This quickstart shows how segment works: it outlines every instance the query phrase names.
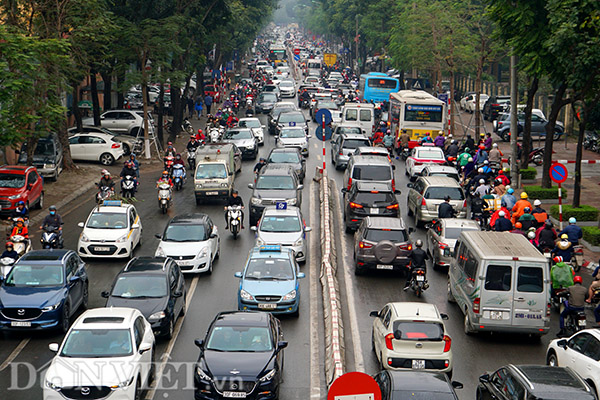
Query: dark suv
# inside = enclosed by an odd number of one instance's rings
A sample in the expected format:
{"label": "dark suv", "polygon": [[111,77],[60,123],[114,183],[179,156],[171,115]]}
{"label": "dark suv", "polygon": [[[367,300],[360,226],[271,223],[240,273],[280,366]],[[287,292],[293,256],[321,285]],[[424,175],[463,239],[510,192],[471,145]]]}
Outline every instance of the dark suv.
{"label": "dark suv", "polygon": [[490,96],[484,104],[482,114],[483,112],[484,119],[491,121],[497,119],[499,114],[508,111],[510,104],[510,96]]}
{"label": "dark suv", "polygon": [[360,225],[355,236],[354,249],[355,273],[357,275],[364,273],[367,269],[405,271],[407,266],[410,262],[410,257],[412,250],[412,243],[408,234],[412,232],[412,228],[407,230],[406,226],[401,218],[388,217],[366,217]]}
{"label": "dark suv", "polygon": [[512,364],[501,368],[494,372],[480,376],[476,399],[481,400],[490,398],[504,400],[521,399],[525,400],[542,399],[566,399],[591,400],[596,398],[589,386],[575,373],[569,368],[535,365],[525,365],[517,366]]}
{"label": "dark suv", "polygon": [[399,205],[395,195],[401,192],[398,190],[393,190],[391,183],[384,183],[364,182],[354,182],[350,189],[344,188],[342,190],[345,202],[344,209],[344,220],[346,232],[350,233],[356,230],[361,223],[363,219],[369,216],[381,216],[398,218],[400,216]]}

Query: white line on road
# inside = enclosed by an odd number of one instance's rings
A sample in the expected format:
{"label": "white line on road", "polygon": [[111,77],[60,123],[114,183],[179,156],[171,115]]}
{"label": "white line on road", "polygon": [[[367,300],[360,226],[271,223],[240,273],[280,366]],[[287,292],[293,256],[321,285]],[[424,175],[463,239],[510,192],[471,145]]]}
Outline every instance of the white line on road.
{"label": "white line on road", "polygon": [[155,394],[155,392],[161,378],[162,373],[169,359],[177,338],[181,330],[182,325],[190,309],[190,305],[200,276],[196,275],[193,279],[187,294],[186,305],[186,313],[180,318],[178,320],[175,326],[172,339],[168,343],[166,350],[161,357],[162,360],[160,366],[157,370],[155,381],[152,387],[146,395],[145,400],[152,400]]}
{"label": "white line on road", "polygon": [[354,282],[350,271],[351,269],[346,267],[347,263],[345,262],[344,257],[350,254],[347,249],[346,238],[343,227],[343,217],[341,209],[341,202],[335,181],[333,181],[333,187],[332,191],[334,194],[338,218],[337,217],[339,234],[341,246],[341,250],[338,254],[338,272],[341,267],[343,274],[343,280],[348,301],[347,302],[350,321],[355,367],[354,371],[361,372],[365,372],[364,360],[361,347],[362,342],[360,338],[360,332],[358,326],[358,318],[357,318]]}
{"label": "white line on road", "polygon": [[7,358],[0,366],[0,372],[7,368],[9,365],[20,353],[23,350],[30,340],[30,338],[25,338],[27,339],[22,340],[13,351]]}
{"label": "white line on road", "polygon": [[310,395],[311,399],[321,399],[321,389],[319,361],[320,348],[318,326],[319,322],[318,313],[318,272],[317,261],[319,258],[317,256],[318,248],[317,239],[319,236],[314,228],[319,225],[318,221],[316,201],[317,185],[312,181],[311,186],[309,202],[310,206],[309,222],[313,229],[310,238],[309,247],[310,245],[310,269],[309,274],[310,296],[310,303],[309,307],[310,313],[310,369],[311,373],[310,380]]}

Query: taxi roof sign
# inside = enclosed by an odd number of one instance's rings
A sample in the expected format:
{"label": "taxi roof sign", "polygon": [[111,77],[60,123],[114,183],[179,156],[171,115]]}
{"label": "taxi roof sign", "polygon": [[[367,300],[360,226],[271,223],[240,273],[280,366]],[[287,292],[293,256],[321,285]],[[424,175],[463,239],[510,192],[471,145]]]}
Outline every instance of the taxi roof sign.
{"label": "taxi roof sign", "polygon": [[264,245],[259,247],[259,251],[262,252],[281,252],[281,245]]}
{"label": "taxi roof sign", "polygon": [[279,210],[287,210],[287,202],[276,202],[276,209]]}
{"label": "taxi roof sign", "polygon": [[122,201],[118,200],[104,200],[102,205],[105,206],[112,206],[121,207],[122,205]]}

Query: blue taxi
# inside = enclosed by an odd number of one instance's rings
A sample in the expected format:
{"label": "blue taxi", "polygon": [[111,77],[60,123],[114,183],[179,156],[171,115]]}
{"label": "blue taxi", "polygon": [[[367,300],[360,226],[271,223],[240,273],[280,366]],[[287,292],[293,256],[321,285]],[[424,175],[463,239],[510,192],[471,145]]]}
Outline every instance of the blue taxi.
{"label": "blue taxi", "polygon": [[235,277],[240,278],[240,284],[238,292],[238,310],[242,311],[251,310],[257,310],[270,312],[274,314],[290,314],[294,316],[299,316],[300,290],[298,279],[304,278],[306,274],[298,272],[299,268],[292,250],[278,245],[265,245],[253,248],[250,252],[243,272],[236,272]]}

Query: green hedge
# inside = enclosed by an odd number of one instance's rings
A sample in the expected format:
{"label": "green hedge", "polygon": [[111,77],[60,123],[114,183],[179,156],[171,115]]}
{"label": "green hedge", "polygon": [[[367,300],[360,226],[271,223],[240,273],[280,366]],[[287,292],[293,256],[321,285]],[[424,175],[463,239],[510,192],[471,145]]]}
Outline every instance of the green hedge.
{"label": "green hedge", "polygon": [[600,228],[596,227],[584,226],[583,228],[582,226],[583,235],[583,239],[585,240],[592,245],[596,246],[600,245]]}
{"label": "green hedge", "polygon": [[529,167],[525,169],[520,169],[521,179],[526,180],[531,180],[536,179],[537,174],[537,170],[533,167]]}
{"label": "green hedge", "polygon": [[[598,221],[598,216],[599,210],[594,207],[586,205],[582,205],[578,208],[574,208],[570,205],[563,205],[563,220],[567,220],[572,217],[574,217],[579,221]],[[552,205],[550,209],[550,213],[554,218],[559,219],[559,209],[558,205]]]}
{"label": "green hedge", "polygon": [[[554,186],[551,188],[543,188],[537,185],[533,185],[531,186],[525,186],[523,190],[528,194],[530,200],[532,201],[536,199],[544,200],[545,199],[558,199],[558,187]],[[567,190],[564,188],[562,188],[562,198],[565,199],[567,198]]]}

